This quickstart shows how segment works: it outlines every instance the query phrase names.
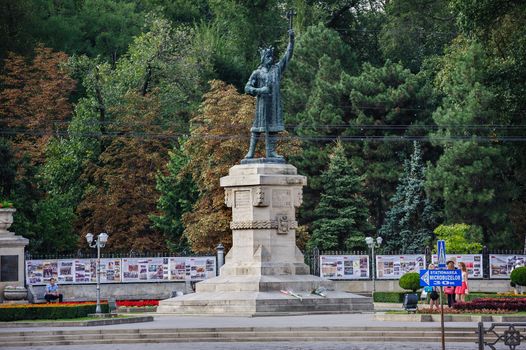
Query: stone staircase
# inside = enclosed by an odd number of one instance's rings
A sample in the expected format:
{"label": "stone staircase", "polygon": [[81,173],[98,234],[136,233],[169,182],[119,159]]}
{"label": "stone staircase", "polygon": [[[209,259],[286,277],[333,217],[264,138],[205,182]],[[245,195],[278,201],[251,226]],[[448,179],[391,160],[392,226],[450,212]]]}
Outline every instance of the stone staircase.
{"label": "stone staircase", "polygon": [[[41,331],[18,331],[6,333],[0,333],[2,338],[2,347],[13,347],[103,344],[156,343],[201,342],[267,342],[271,341],[294,342],[316,341],[367,342],[399,342],[403,343],[414,342],[441,342],[440,327],[417,327],[246,327],[198,328],[142,329],[97,329],[71,330]],[[446,342],[476,344],[476,327],[446,327]]]}

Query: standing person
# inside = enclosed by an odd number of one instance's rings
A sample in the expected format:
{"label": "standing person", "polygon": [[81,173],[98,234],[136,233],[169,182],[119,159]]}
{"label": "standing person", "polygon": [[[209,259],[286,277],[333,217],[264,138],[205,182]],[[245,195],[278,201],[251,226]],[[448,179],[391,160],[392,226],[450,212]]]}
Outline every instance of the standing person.
{"label": "standing person", "polygon": [[[447,299],[448,307],[452,307],[454,305],[455,301],[455,287],[451,287],[447,286],[449,287],[444,287],[444,294],[448,295],[447,296]],[[453,270],[455,269],[455,265],[454,261],[451,260],[446,263],[448,271],[449,270]]]}
{"label": "standing person", "polygon": [[462,285],[455,288],[455,293],[458,297],[458,301],[465,302],[465,295],[469,293],[468,288],[468,274],[467,269],[465,263],[461,262],[460,261],[459,265],[462,272]]}
{"label": "standing person", "polygon": [[53,300],[59,299],[60,304],[63,300],[63,295],[59,293],[55,278],[51,278],[49,282],[46,286],[45,300],[49,303]]}
{"label": "standing person", "polygon": [[[438,311],[439,306],[438,303],[439,295],[436,289],[438,287],[434,287],[428,286],[423,289],[428,293],[429,297],[429,302],[430,308],[432,311],[433,307],[436,307]],[[433,264],[429,264],[428,269],[429,270],[433,270],[435,269],[435,265]]]}

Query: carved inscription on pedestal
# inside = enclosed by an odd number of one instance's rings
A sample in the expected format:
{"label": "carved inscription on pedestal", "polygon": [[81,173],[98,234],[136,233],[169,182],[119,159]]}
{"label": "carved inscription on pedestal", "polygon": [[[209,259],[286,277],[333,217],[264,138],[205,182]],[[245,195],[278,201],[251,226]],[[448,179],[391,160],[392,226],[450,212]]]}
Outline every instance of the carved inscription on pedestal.
{"label": "carved inscription on pedestal", "polygon": [[272,192],[272,206],[276,208],[287,208],[291,207],[291,192],[290,190],[278,189],[273,189]]}
{"label": "carved inscription on pedestal", "polygon": [[233,214],[238,218],[250,215],[252,206],[250,192],[251,194],[251,190],[235,190],[234,193],[234,207]]}

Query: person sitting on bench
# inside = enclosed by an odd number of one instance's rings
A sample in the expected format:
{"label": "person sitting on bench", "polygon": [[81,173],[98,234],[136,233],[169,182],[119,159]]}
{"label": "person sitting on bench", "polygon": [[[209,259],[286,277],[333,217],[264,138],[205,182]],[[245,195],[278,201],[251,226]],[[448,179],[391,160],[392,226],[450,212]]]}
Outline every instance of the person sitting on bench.
{"label": "person sitting on bench", "polygon": [[60,304],[63,300],[63,295],[58,292],[58,286],[56,282],[55,278],[51,278],[49,282],[46,286],[45,300],[49,303],[54,300],[59,299]]}

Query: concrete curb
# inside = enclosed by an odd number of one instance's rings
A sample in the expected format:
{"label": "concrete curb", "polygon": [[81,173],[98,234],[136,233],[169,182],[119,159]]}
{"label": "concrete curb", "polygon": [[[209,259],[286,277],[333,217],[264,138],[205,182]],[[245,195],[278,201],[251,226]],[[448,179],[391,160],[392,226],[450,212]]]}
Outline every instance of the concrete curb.
{"label": "concrete curb", "polygon": [[[505,316],[501,315],[444,315],[444,321],[447,322],[526,322],[526,316],[515,316],[509,315]],[[441,318],[440,314],[396,314],[376,313],[374,316],[374,320],[378,321],[399,322],[440,322]]]}

